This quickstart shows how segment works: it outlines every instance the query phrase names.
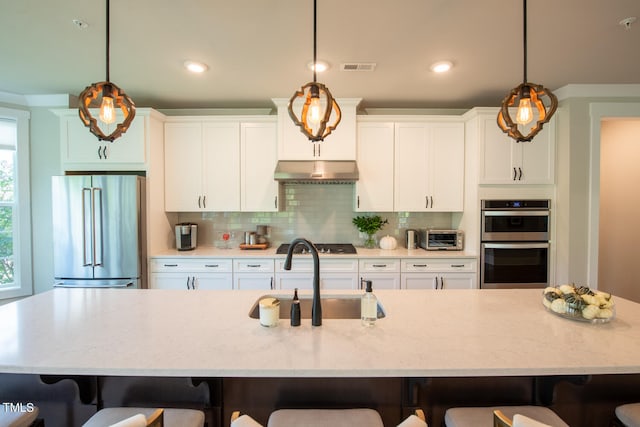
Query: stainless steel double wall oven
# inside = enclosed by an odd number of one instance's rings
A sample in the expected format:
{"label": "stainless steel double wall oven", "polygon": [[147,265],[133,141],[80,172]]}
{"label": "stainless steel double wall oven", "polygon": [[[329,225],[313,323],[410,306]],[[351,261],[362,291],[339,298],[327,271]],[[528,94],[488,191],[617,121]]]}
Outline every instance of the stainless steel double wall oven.
{"label": "stainless steel double wall oven", "polygon": [[549,285],[550,200],[481,200],[481,267],[480,288],[542,288]]}

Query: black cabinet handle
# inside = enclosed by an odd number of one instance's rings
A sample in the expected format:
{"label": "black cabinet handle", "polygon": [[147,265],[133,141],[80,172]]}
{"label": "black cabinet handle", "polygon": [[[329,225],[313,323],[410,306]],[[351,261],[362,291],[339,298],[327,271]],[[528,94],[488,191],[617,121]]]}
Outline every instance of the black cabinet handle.
{"label": "black cabinet handle", "polygon": [[199,196],[198,199],[198,207],[201,208],[201,196]]}
{"label": "black cabinet handle", "polygon": [[270,289],[273,290],[274,290],[274,280],[273,275],[270,280]]}
{"label": "black cabinet handle", "polygon": [[205,264],[205,267],[211,268],[215,268],[219,267],[219,264]]}
{"label": "black cabinet handle", "polygon": [[274,208],[276,208],[277,210],[278,206],[278,196],[275,196],[274,199]]}
{"label": "black cabinet handle", "polygon": [[357,208],[361,207],[360,206],[360,198],[361,197],[357,196]]}
{"label": "black cabinet handle", "polygon": [[450,266],[453,268],[462,268],[466,265],[462,264],[451,264]]}
{"label": "black cabinet handle", "polygon": [[522,180],[522,170],[519,166],[518,171],[519,169],[519,175],[518,180]]}
{"label": "black cabinet handle", "polygon": [[413,264],[413,267],[427,267],[427,264]]}
{"label": "black cabinet handle", "polygon": [[177,264],[163,264],[164,267],[176,267],[179,265]]}
{"label": "black cabinet handle", "polygon": [[202,205],[203,203],[203,208],[206,208],[206,196],[205,194],[202,198],[203,202]]}
{"label": "black cabinet handle", "polygon": [[377,268],[383,268],[388,266],[385,264],[373,264],[372,267]]}
{"label": "black cabinet handle", "polygon": [[432,196],[428,196],[430,197],[430,203],[432,209],[433,207],[433,198]]}
{"label": "black cabinet handle", "polygon": [[515,167],[513,169],[514,174],[513,175],[513,179],[511,180],[515,181],[517,177],[517,171]]}

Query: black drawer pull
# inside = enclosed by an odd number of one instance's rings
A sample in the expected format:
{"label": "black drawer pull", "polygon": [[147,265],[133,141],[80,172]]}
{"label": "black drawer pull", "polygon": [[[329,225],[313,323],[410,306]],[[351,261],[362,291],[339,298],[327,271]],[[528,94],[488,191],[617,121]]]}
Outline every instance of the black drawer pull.
{"label": "black drawer pull", "polygon": [[211,268],[215,268],[219,267],[219,264],[205,264],[205,267]]}
{"label": "black drawer pull", "polygon": [[259,264],[247,264],[247,267],[252,268],[258,268],[262,266]]}
{"label": "black drawer pull", "polygon": [[413,267],[427,267],[427,264],[413,264]]}
{"label": "black drawer pull", "polygon": [[385,264],[373,264],[372,267],[377,268],[383,268],[388,266]]}
{"label": "black drawer pull", "polygon": [[462,268],[466,266],[463,264],[452,264],[451,267],[454,268]]}
{"label": "black drawer pull", "polygon": [[179,265],[177,264],[163,264],[164,267],[176,267]]}

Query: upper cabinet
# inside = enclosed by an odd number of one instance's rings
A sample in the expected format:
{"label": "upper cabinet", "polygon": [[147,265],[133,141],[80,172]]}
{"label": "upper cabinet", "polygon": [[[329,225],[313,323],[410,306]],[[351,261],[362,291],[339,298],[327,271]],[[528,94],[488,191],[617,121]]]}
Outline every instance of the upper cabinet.
{"label": "upper cabinet", "polygon": [[[129,128],[121,137],[112,142],[98,140],[80,120],[77,109],[67,109],[54,111],[60,118],[61,159],[63,170],[68,171],[88,170],[97,171],[130,170],[142,171],[147,170],[149,162],[151,145],[155,143],[160,144],[162,133],[161,129],[164,116],[154,110],[146,108],[136,110],[136,115]],[[154,127],[159,127],[158,133],[153,131]],[[104,126],[108,133],[109,126]]]}
{"label": "upper cabinet", "polygon": [[170,117],[165,125],[165,210],[170,212],[229,211],[276,211],[278,204],[278,187],[273,177],[276,160],[277,129],[274,117],[255,118],[231,117],[192,117]]}
{"label": "upper cabinet", "polygon": [[274,169],[277,162],[277,124],[274,120],[267,122],[241,123],[241,210],[253,212],[268,212],[277,211],[280,201],[278,195],[279,185],[274,179]]}
{"label": "upper cabinet", "polygon": [[553,184],[555,177],[555,119],[544,125],[543,129],[529,142],[517,142],[506,135],[498,126],[496,120],[498,109],[483,109],[478,115],[478,130],[480,138],[480,145],[479,184]]}
{"label": "upper cabinet", "polygon": [[289,99],[280,98],[272,100],[277,107],[278,127],[280,131],[278,138],[278,160],[356,160],[356,108],[360,101],[359,98],[348,98],[336,99],[341,111],[341,120],[335,130],[323,141],[319,143],[311,143],[290,118],[287,107]]}
{"label": "upper cabinet", "polygon": [[464,124],[461,119],[434,121],[426,122],[403,122],[395,124],[394,177],[394,211],[425,212],[431,211],[440,212],[463,211],[464,177]]}
{"label": "upper cabinet", "polygon": [[372,212],[389,212],[394,210],[394,122],[359,122],[357,126],[357,164],[359,172],[359,179],[355,184],[355,211]]}

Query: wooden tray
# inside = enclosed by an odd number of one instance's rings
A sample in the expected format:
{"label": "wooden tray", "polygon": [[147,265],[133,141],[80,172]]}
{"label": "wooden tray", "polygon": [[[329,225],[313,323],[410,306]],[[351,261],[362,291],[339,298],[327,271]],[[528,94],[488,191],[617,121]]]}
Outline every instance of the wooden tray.
{"label": "wooden tray", "polygon": [[245,250],[249,250],[254,249],[263,250],[268,248],[270,244],[266,243],[261,243],[263,244],[252,244],[254,245],[248,244],[241,244],[239,245],[240,249]]}

